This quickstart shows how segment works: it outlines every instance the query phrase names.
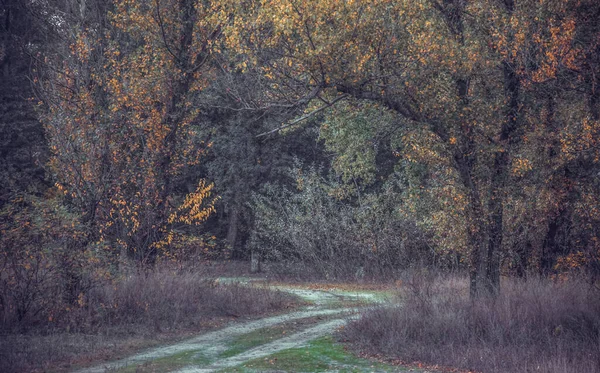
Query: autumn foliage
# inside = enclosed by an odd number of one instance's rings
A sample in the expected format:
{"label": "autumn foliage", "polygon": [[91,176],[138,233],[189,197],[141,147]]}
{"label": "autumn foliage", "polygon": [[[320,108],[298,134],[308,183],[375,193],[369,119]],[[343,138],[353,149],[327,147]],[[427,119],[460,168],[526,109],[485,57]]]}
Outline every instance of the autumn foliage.
{"label": "autumn foliage", "polygon": [[211,72],[204,68],[212,31],[202,20],[202,8],[179,9],[185,5],[160,3],[150,7],[135,1],[115,2],[113,11],[106,15],[109,30],[79,29],[68,47],[68,58],[59,65],[60,73],[52,76],[45,86],[47,113],[44,118],[52,153],[50,165],[56,176],[56,188],[78,208],[90,230],[88,241],[106,245],[114,257],[123,251],[143,265],[153,264],[159,253],[168,251],[168,246],[178,236],[177,228],[182,225],[194,225],[205,221],[213,211],[212,185],[201,179],[187,191],[178,190],[178,180],[185,171],[199,164],[203,154],[210,145],[198,137],[191,126],[199,112],[193,105],[193,94],[207,84]]}
{"label": "autumn foliage", "polygon": [[[0,176],[0,332],[13,333],[29,330],[94,330],[97,320],[128,319],[118,304],[130,295],[119,287],[140,286],[163,264],[181,270],[211,259],[260,257],[269,269],[290,276],[361,280],[399,276],[417,267],[469,276],[456,298],[414,296],[406,312],[374,313],[370,319],[389,340],[424,343],[406,354],[437,364],[429,346],[451,336],[472,363],[449,360],[448,365],[487,368],[477,361],[479,340],[506,352],[524,343],[537,346],[547,356],[581,361],[582,371],[598,362],[585,359],[586,345],[597,346],[597,302],[584,298],[598,289],[600,271],[600,3],[595,0],[96,0],[3,0],[0,5],[0,82]],[[158,292],[147,291],[128,309],[132,317],[161,310],[155,321],[169,313],[169,291],[154,279]],[[511,277],[534,278],[528,283],[512,282]],[[210,282],[182,282],[188,284],[210,287]],[[130,274],[138,275],[135,286],[127,280]],[[183,301],[186,316],[193,313]]]}
{"label": "autumn foliage", "polygon": [[[151,270],[159,261],[191,261],[232,250],[238,258],[247,258],[251,249],[268,262],[316,269],[322,276],[341,277],[396,273],[416,264],[468,272],[471,298],[501,294],[501,275],[525,277],[534,274],[562,281],[576,275],[595,285],[600,278],[600,146],[600,6],[593,0],[370,0],[362,1],[298,0],[119,0],[51,1],[19,8],[10,1],[11,11],[0,12],[3,21],[25,8],[47,36],[14,36],[3,25],[0,58],[3,76],[11,72],[6,51],[15,50],[6,40],[22,40],[21,53],[27,56],[35,99],[39,133],[43,132],[47,153],[29,155],[29,169],[43,168],[46,175],[29,186],[11,179],[1,196],[0,284],[5,291],[0,299],[18,320],[51,307],[43,295],[50,284],[68,307],[79,304],[96,281],[115,279],[124,268]],[[13,155],[3,152],[2,174],[22,175]]]}

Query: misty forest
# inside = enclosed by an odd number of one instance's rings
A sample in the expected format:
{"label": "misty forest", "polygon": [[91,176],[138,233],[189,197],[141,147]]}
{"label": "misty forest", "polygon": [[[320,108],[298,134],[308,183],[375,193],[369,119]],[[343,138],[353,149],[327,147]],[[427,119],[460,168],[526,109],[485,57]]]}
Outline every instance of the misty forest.
{"label": "misty forest", "polygon": [[600,372],[600,1],[587,0],[0,0],[0,372],[396,372]]}

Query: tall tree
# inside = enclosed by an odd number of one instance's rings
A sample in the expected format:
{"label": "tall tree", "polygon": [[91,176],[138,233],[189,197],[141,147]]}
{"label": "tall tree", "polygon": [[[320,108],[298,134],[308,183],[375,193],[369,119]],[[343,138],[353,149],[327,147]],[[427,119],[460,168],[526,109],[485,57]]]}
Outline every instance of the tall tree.
{"label": "tall tree", "polygon": [[465,242],[471,269],[471,294],[476,297],[480,292],[495,293],[499,290],[505,219],[506,192],[511,181],[511,169],[518,168],[520,159],[514,155],[529,131],[535,131],[540,125],[540,118],[522,115],[530,108],[535,109],[547,100],[548,81],[562,79],[573,69],[581,48],[575,36],[577,21],[569,11],[570,4],[558,1],[479,1],[447,0],[342,2],[314,1],[274,1],[249,4],[232,1],[229,10],[221,12],[229,42],[238,46],[247,54],[258,56],[265,50],[279,51],[280,57],[265,68],[265,77],[273,82],[275,91],[298,92],[299,87],[319,98],[326,105],[342,94],[377,102],[398,113],[405,121],[398,122],[412,133],[400,151],[409,160],[443,171],[445,182],[454,185],[455,203],[452,207],[460,216],[466,237]]}
{"label": "tall tree", "polygon": [[223,47],[219,60],[221,69],[197,103],[202,110],[200,128],[203,133],[209,133],[212,146],[207,154],[205,165],[206,174],[215,184],[215,190],[220,196],[217,208],[221,211],[217,214],[218,226],[213,230],[225,239],[231,250],[233,258],[247,258],[250,253],[246,244],[254,224],[254,213],[249,204],[252,194],[260,190],[263,183],[282,181],[287,178],[287,169],[293,165],[293,156],[317,162],[322,154],[316,141],[316,131],[307,131],[290,136],[278,137],[258,136],[302,112],[293,102],[286,105],[277,105],[264,95],[270,91],[267,87],[263,87],[264,81],[259,69],[242,69],[230,58],[225,56],[233,54]]}
{"label": "tall tree", "polygon": [[198,116],[198,110],[192,106],[192,97],[204,88],[211,74],[207,64],[210,59],[211,45],[219,30],[206,20],[211,8],[191,0],[143,2],[124,0],[115,2],[100,15],[98,22],[86,18],[84,12],[82,21],[68,26],[65,35],[69,41],[68,48],[55,56],[43,82],[48,113],[44,119],[52,151],[51,163],[59,189],[69,196],[82,213],[90,228],[90,242],[106,243],[113,250],[125,249],[128,255],[144,265],[152,265],[161,250],[167,248],[176,237],[175,226],[182,224],[197,224],[205,220],[214,209],[209,197],[212,187],[201,180],[192,191],[178,189],[177,179],[185,168],[198,163],[208,144],[203,143],[191,126]]}

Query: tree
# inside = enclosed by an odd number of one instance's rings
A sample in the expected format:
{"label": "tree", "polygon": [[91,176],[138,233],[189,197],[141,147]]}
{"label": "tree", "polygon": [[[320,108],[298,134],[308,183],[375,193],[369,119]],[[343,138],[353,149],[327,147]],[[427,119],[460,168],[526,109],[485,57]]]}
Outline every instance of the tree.
{"label": "tree", "polygon": [[[563,81],[573,69],[583,48],[575,37],[579,19],[570,12],[570,4],[557,1],[409,1],[330,2],[326,1],[273,1],[240,5],[236,0],[223,7],[221,18],[229,43],[237,45],[256,62],[265,50],[280,55],[265,68],[265,77],[271,81],[275,92],[286,91],[298,95],[298,86],[327,104],[340,93],[380,103],[399,114],[404,120],[398,124],[412,130],[412,141],[397,150],[410,161],[440,170],[456,201],[451,207],[461,218],[471,273],[471,294],[495,293],[499,290],[500,271],[506,222],[505,210],[507,189],[511,181],[511,169],[518,169],[523,159],[515,156],[525,144],[528,132],[539,130],[541,118],[525,114],[530,107],[534,112],[546,102],[548,81]],[[560,110],[570,111],[569,104]],[[242,11],[233,11],[239,4]]]}
{"label": "tree", "polygon": [[141,265],[152,265],[160,251],[167,248],[177,236],[176,226],[183,224],[197,224],[205,220],[214,210],[211,194],[212,186],[201,180],[192,190],[179,189],[178,179],[185,168],[199,163],[209,144],[202,141],[190,125],[197,119],[198,111],[192,104],[193,97],[206,86],[212,72],[207,63],[210,59],[212,43],[219,31],[206,20],[211,8],[191,0],[143,2],[124,0],[113,2],[112,6],[89,18],[82,13],[80,22],[71,23],[64,33],[69,41],[68,48],[55,54],[42,82],[48,112],[44,119],[52,153],[50,163],[57,181],[56,185],[80,210],[90,229],[88,243],[102,242],[116,255],[122,248]]}
{"label": "tree", "polygon": [[0,176],[3,181],[0,191],[0,208],[16,194],[25,193],[41,194],[47,188],[43,163],[47,155],[47,147],[41,123],[37,119],[34,109],[32,84],[29,77],[32,61],[31,54],[45,42],[44,38],[38,27],[41,23],[29,10],[26,3],[13,0],[3,0],[0,4],[0,73],[2,84],[0,91]]}
{"label": "tree", "polygon": [[202,133],[209,133],[212,145],[204,163],[206,175],[215,182],[215,191],[221,196],[217,206],[221,213],[217,217],[215,231],[221,228],[221,233],[232,250],[232,257],[238,259],[247,257],[249,253],[246,244],[254,224],[254,212],[249,203],[252,193],[258,191],[265,182],[285,182],[287,178],[287,168],[292,166],[294,157],[299,157],[316,162],[321,162],[322,152],[317,143],[315,131],[298,132],[294,136],[271,138],[257,136],[300,112],[292,105],[282,108],[272,105],[262,96],[269,90],[261,88],[261,75],[254,71],[240,71],[231,61],[226,70],[220,72],[205,92],[207,97],[202,100],[202,120],[200,126]]}

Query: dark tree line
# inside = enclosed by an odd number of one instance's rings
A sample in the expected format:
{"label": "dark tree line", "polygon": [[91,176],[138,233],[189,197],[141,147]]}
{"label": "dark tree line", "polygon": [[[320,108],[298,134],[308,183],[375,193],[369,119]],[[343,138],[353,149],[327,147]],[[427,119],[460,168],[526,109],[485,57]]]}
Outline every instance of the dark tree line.
{"label": "dark tree line", "polygon": [[400,269],[418,263],[470,270],[472,296],[499,291],[501,273],[555,275],[575,269],[597,276],[600,260],[597,223],[600,219],[598,134],[600,129],[600,6],[593,1],[435,1],[361,3],[270,1],[261,4],[183,0],[133,1],[85,0],[24,1],[2,0],[0,34],[0,115],[3,224],[17,237],[20,219],[58,209],[64,213],[58,221],[39,219],[41,229],[66,229],[62,221],[77,217],[68,240],[49,238],[64,254],[60,262],[75,269],[64,273],[69,282],[84,281],[84,258],[93,257],[116,273],[124,258],[150,268],[159,260],[194,258],[227,248],[233,258],[248,258],[253,250],[272,262],[312,263],[330,276],[332,267],[320,264],[342,262],[350,275],[376,273],[379,266]]}

